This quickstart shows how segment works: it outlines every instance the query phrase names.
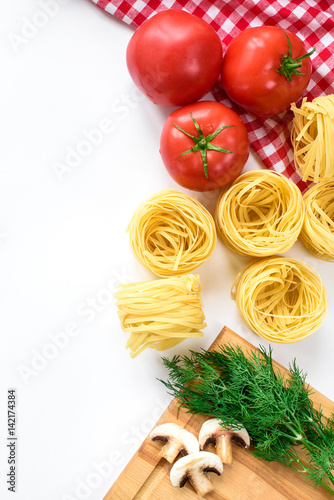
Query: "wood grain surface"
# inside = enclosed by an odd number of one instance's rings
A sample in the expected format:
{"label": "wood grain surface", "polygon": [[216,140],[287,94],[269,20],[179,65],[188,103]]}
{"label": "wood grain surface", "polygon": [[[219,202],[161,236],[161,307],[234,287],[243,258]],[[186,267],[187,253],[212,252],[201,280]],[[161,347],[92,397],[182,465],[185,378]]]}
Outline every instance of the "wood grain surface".
{"label": "wood grain surface", "polygon": [[[304,482],[302,474],[296,472],[283,465],[272,462],[266,462],[253,456],[250,450],[245,450],[235,445],[233,449],[233,463],[229,466],[225,464],[223,474],[219,477],[214,474],[209,474],[216,489],[204,497],[209,500],[316,500],[332,498],[329,492],[323,487],[314,488],[310,483]],[[171,466],[166,460],[158,457],[162,444],[158,442],[153,442],[147,437],[104,498],[106,500],[193,500],[199,498],[188,481],[183,488],[176,488],[171,485],[169,474]],[[188,413],[183,409],[179,410],[175,397],[156,424],[175,422],[194,433],[197,437],[202,424],[208,417]],[[226,327],[224,327],[209,349],[214,350],[220,345],[225,343],[238,344],[243,350],[256,349],[254,346]],[[329,416],[334,410],[334,403],[314,389],[312,397],[316,408],[321,406],[325,416]],[[286,369],[274,361],[274,367],[288,374]],[[303,459],[303,450],[300,455]]]}

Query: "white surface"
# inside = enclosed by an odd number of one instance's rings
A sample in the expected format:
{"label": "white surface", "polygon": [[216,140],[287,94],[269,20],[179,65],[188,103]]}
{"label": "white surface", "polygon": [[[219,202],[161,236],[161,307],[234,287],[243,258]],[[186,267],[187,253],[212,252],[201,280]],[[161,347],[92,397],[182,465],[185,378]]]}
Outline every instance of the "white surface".
{"label": "white surface", "polygon": [[[2,57],[0,203],[0,268],[1,390],[0,395],[1,477],[8,472],[6,441],[7,427],[6,416],[7,388],[17,389],[17,491],[14,495],[1,483],[0,498],[22,500],[101,500],[170,400],[158,379],[167,377],[157,351],[148,351],[133,361],[124,347],[127,336],[121,331],[112,294],[119,282],[152,279],[153,275],[136,262],[130,250],[125,230],[130,217],[139,203],[161,188],[179,188],[168,176],[159,157],[159,136],[165,119],[171,110],[157,107],[138,94],[128,74],[125,63],[125,50],[133,30],[85,0],[57,1],[58,8],[45,14],[46,1],[18,0],[14,2],[3,2],[0,8]],[[240,320],[235,303],[230,296],[230,286],[245,260],[227,251],[219,241],[214,254],[199,270],[208,325],[203,340],[188,341],[166,355],[209,346],[225,324],[255,345],[267,343],[248,330]],[[274,345],[274,358],[285,366],[296,356],[299,365],[308,372],[308,382],[329,398],[334,399],[332,354],[334,346],[333,329],[334,265],[316,260],[298,242],[286,255],[301,259],[317,269],[328,291],[330,307],[326,321],[316,333],[302,342],[290,345]],[[82,154],[71,161],[77,164],[61,175],[56,173],[56,162],[66,165],[66,157],[73,148],[81,148]],[[94,138],[99,143],[84,151],[85,135],[98,127],[104,131]],[[217,193],[195,195],[212,211]],[[262,168],[252,156],[245,169]],[[30,22],[40,26],[32,30]]]}

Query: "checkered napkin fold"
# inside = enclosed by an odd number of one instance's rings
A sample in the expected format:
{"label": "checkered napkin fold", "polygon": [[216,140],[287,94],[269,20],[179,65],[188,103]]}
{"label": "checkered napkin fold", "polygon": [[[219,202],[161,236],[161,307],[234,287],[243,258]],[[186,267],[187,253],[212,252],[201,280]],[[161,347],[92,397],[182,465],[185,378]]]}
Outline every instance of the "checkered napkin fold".
{"label": "checkered napkin fold", "polygon": [[[280,0],[196,0],[192,1],[182,0],[92,0],[97,6],[114,15],[135,28],[139,27],[148,17],[157,12],[168,9],[183,9],[203,19],[211,25],[219,35],[225,50],[233,37],[246,28],[264,25],[272,25],[291,30],[304,41],[308,50],[315,46],[317,51],[312,57],[313,73],[305,94],[309,101],[321,95],[334,94],[334,6],[331,0],[296,0],[292,1]],[[215,99],[235,109],[240,115],[248,131],[251,146],[266,167],[282,173],[296,183],[303,193],[307,187],[295,170],[293,159],[293,150],[290,140],[293,113],[289,111],[272,118],[260,119],[236,109],[221,88],[217,85],[211,90]]]}

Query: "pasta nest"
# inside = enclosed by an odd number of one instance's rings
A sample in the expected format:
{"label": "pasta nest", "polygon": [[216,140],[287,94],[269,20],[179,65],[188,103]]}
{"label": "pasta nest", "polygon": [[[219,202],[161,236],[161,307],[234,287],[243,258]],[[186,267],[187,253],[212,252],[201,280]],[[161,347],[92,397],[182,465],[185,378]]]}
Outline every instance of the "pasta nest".
{"label": "pasta nest", "polygon": [[290,343],[299,341],[307,337],[320,327],[324,320],[328,309],[328,296],[320,278],[312,268],[297,260],[277,256],[261,259],[250,263],[239,273],[231,290],[232,297],[236,300],[238,309],[242,318],[252,331],[267,340],[279,343]]}
{"label": "pasta nest", "polygon": [[138,261],[157,275],[163,277],[188,273],[195,269],[212,255],[215,247],[217,238],[215,224],[212,216],[195,198],[175,190],[167,189],[158,192],[141,204],[134,213],[128,227],[129,236],[131,249]]}
{"label": "pasta nest", "polygon": [[281,174],[268,170],[255,170],[244,173],[230,185],[223,189],[218,199],[215,212],[215,219],[218,235],[229,248],[239,254],[257,257],[263,257],[285,252],[292,247],[299,235],[302,227],[304,215],[304,207],[302,195],[298,187],[290,180]]}
{"label": "pasta nest", "polygon": [[334,262],[334,179],[330,180],[324,181],[314,185],[305,193],[303,197],[305,205],[305,216],[300,238],[308,249],[314,256],[326,261]]}
{"label": "pasta nest", "polygon": [[304,181],[312,181],[316,183],[322,180],[327,180],[334,177],[334,149],[333,145],[334,131],[334,94],[318,97],[309,102],[304,98],[300,108],[296,107],[295,103],[291,104],[291,109],[294,113],[293,123],[291,133],[291,140],[294,150],[294,161],[296,169]]}
{"label": "pasta nest", "polygon": [[135,357],[147,348],[154,348],[161,351],[175,346],[187,338],[192,337],[203,337],[201,330],[206,326],[203,305],[200,293],[201,289],[199,275],[185,275],[176,277],[172,277],[142,282],[120,285],[115,294],[118,313],[123,331],[131,334],[126,344],[126,348],[130,349],[131,357]]}

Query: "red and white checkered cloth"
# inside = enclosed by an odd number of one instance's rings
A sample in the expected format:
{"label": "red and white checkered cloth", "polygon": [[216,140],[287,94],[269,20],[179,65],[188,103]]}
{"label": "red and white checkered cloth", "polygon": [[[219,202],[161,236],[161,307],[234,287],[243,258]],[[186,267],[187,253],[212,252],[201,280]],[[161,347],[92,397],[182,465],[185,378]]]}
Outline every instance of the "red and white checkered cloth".
{"label": "red and white checkered cloth", "polygon": [[[333,0],[295,0],[291,1],[281,0],[167,0],[92,0],[97,6],[114,15],[135,28],[139,27],[148,17],[157,12],[168,9],[183,9],[203,19],[213,27],[220,37],[225,50],[232,38],[245,28],[266,25],[272,25],[291,30],[304,41],[308,50],[316,45],[316,52],[312,57],[313,73],[305,95],[311,100],[320,95],[334,94],[334,11]],[[293,113],[289,111],[273,118],[259,120],[252,115],[238,111],[248,130],[251,146],[266,167],[282,173],[293,180],[303,192],[307,187],[295,170],[293,159],[293,150],[290,140],[290,135]],[[217,84],[212,91],[214,98],[230,106],[234,106]]]}

